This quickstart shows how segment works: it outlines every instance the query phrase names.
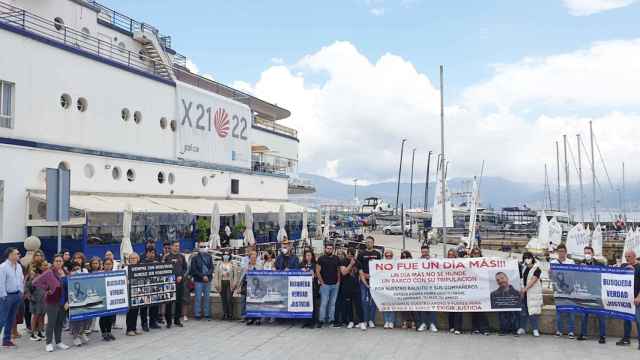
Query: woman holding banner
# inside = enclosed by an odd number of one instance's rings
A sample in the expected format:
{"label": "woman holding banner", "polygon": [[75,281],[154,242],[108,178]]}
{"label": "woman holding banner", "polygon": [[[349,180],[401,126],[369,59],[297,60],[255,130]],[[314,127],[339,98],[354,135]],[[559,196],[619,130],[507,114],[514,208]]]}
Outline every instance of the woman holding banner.
{"label": "woman holding banner", "polygon": [[70,348],[62,342],[62,335],[63,323],[65,316],[65,312],[68,308],[67,289],[66,275],[63,269],[63,258],[61,254],[56,254],[53,260],[53,266],[48,270],[33,280],[33,286],[37,288],[42,289],[45,293],[45,308],[48,321],[46,327],[46,351],[51,353],[54,349],[54,337],[55,339],[55,348],[62,350]]}
{"label": "woman holding banner", "polygon": [[[464,313],[458,312],[449,312],[448,315],[448,319],[449,329],[450,333],[452,333],[456,335],[460,335],[462,330],[462,325],[463,321],[462,314]],[[457,258],[457,252],[453,249],[449,249],[447,253],[447,258]]]}
{"label": "woman holding banner", "polygon": [[522,303],[521,322],[517,334],[522,335],[526,333],[527,326],[527,322],[530,322],[533,332],[534,337],[540,336],[539,329],[539,317],[542,311],[543,302],[542,285],[540,280],[541,274],[541,270],[538,266],[534,257],[531,252],[525,252],[522,257],[523,261],[522,274],[523,288],[521,289]]}
{"label": "woman holding banner", "polygon": [[[116,319],[116,315],[110,315],[112,316],[100,317],[99,320],[99,324],[102,337],[104,341],[112,341],[116,339],[112,334],[111,331]],[[103,262],[103,271],[109,272],[114,270],[114,260],[109,258],[105,258]]]}
{"label": "woman holding banner", "polygon": [[[472,334],[477,334],[490,335],[489,330],[489,326],[487,314],[483,312],[474,312],[471,314],[472,322]],[[479,258],[483,257],[481,250],[477,247],[474,247],[470,253],[470,258]]]}
{"label": "woman holding banner", "polygon": [[256,251],[251,251],[249,254],[249,259],[247,264],[243,271],[241,279],[241,289],[240,291],[241,297],[242,315],[245,317],[246,325],[260,325],[260,318],[251,318],[246,316],[246,307],[247,285],[247,272],[252,271],[258,270],[262,270],[262,264],[258,263],[257,259],[257,255]]}
{"label": "woman holding banner", "polygon": [[[384,325],[384,329],[393,329],[395,325],[395,312],[391,311],[385,311],[384,313],[383,311]],[[385,260],[393,260],[394,255],[392,250],[388,248],[384,250],[384,255],[383,255]]]}
{"label": "woman holding banner", "polygon": [[[402,324],[402,329],[416,329],[416,313],[412,311],[405,311],[400,313]],[[412,259],[412,255],[410,251],[404,249],[401,253],[401,259]]]}
{"label": "woman holding banner", "polygon": [[315,255],[311,249],[305,249],[303,254],[303,258],[300,264],[300,269],[305,272],[309,272],[313,274],[312,289],[313,295],[313,313],[312,318],[304,320],[302,327],[305,328],[314,328],[316,323],[318,320],[318,314],[320,298],[319,291],[319,286],[316,273],[316,260]]}
{"label": "woman holding banner", "polygon": [[[139,307],[130,307],[127,313],[126,318],[126,336],[133,336],[140,335],[143,333],[136,329],[137,325],[137,320],[139,313]],[[138,265],[140,262],[140,257],[135,251],[128,256],[127,266]]]}

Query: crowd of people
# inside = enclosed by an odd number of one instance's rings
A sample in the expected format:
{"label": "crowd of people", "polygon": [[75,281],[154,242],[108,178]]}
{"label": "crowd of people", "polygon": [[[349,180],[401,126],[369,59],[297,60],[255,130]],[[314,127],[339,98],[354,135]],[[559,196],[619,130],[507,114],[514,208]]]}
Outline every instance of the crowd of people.
{"label": "crowd of people", "polygon": [[[272,322],[276,320],[245,316],[247,291],[247,271],[257,270],[301,271],[312,273],[313,282],[313,317],[301,321],[302,328],[343,327],[365,330],[376,327],[377,308],[369,287],[370,261],[395,258],[394,250],[386,248],[382,252],[375,248],[374,238],[368,235],[363,248],[336,249],[332,243],[326,243],[322,253],[317,257],[312,248],[303,248],[300,257],[294,253],[291,242],[284,238],[276,256],[273,250],[264,251],[259,258],[255,248],[249,248],[244,258],[233,257],[229,251],[223,251],[219,261],[212,256],[207,243],[199,242],[193,252],[185,255],[181,250],[179,242],[165,243],[161,254],[156,254],[155,242],[148,243],[143,254],[131,253],[121,262],[114,260],[113,253],[107,252],[103,258],[93,257],[87,260],[82,252],[77,252],[72,255],[67,251],[57,254],[48,262],[42,251],[36,250],[27,265],[21,264],[19,250],[10,248],[5,255],[6,260],[0,265],[0,330],[4,329],[2,347],[15,347],[14,339],[21,337],[15,324],[24,323],[31,341],[44,341],[46,351],[63,350],[70,348],[61,341],[64,330],[70,331],[74,347],[90,342],[89,335],[98,327],[103,341],[114,341],[113,329],[119,326],[116,315],[84,320],[68,321],[69,307],[68,295],[76,290],[68,288],[67,276],[79,273],[106,272],[139,264],[159,262],[172,263],[176,277],[176,295],[174,301],[129,308],[125,318],[124,331],[127,336],[135,336],[163,327],[182,327],[187,314],[186,307],[193,297],[193,319],[212,321],[210,295],[212,290],[221,295],[222,320],[234,320],[233,294],[240,296],[242,320],[247,325],[260,325],[264,321]],[[505,311],[496,313],[500,335],[522,336],[530,327],[532,336],[540,336],[539,319],[543,307],[542,272],[533,254],[526,252],[521,256],[520,313]],[[424,311],[390,312],[382,312],[383,329],[403,328],[418,331],[438,332],[437,313]],[[589,315],[557,311],[556,336],[580,340],[587,340]],[[463,331],[463,318],[470,317],[472,334],[491,334],[488,312],[452,312],[447,314],[449,332],[459,336]],[[633,251],[626,251],[624,267],[633,268],[635,276],[634,296],[636,305],[640,305],[640,265]],[[477,246],[470,250],[460,247],[447,250],[447,258],[482,257],[482,251]],[[563,264],[573,264],[563,244],[557,247],[557,258],[551,261]],[[594,260],[592,247],[584,247],[584,266],[606,266]],[[617,344],[630,345],[632,321],[624,321],[624,337]],[[500,291],[516,291],[499,272],[495,277]],[[599,343],[606,343],[605,317],[599,314]],[[431,259],[429,245],[420,248],[420,259]],[[580,333],[576,336],[576,316],[582,317]],[[412,258],[412,252],[403,251],[398,255],[400,259]],[[640,306],[638,306],[635,321],[640,331]]]}

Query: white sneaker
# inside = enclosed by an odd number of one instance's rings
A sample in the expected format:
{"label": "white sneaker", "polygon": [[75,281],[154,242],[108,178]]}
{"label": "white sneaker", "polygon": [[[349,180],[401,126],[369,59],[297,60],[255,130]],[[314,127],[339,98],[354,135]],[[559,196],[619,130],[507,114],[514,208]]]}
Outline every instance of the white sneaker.
{"label": "white sneaker", "polygon": [[394,324],[395,323],[391,322],[389,324],[389,329],[393,329],[394,328]]}
{"label": "white sneaker", "polygon": [[82,339],[81,341],[80,337],[76,337],[78,338],[74,338],[73,341],[74,346],[78,347],[82,345]]}
{"label": "white sneaker", "polygon": [[361,322],[359,325],[360,329],[364,331],[367,329],[367,326],[365,322]]}
{"label": "white sneaker", "polygon": [[383,326],[384,329],[388,329],[389,323],[387,322],[385,322]]}
{"label": "white sneaker", "polygon": [[47,352],[52,352],[54,351],[54,347],[53,344],[47,344],[45,348]]}
{"label": "white sneaker", "polygon": [[89,338],[88,336],[83,334],[82,336],[81,334],[81,339],[83,343],[87,343],[89,342]]}
{"label": "white sneaker", "polygon": [[347,329],[352,329],[354,327],[354,323],[353,322],[349,322],[347,326]]}
{"label": "white sneaker", "polygon": [[68,348],[70,347],[65,344],[61,342],[56,344],[56,348],[57,348],[61,350],[65,350],[70,349]]}
{"label": "white sneaker", "polygon": [[525,334],[525,330],[523,328],[519,328],[517,331],[517,335],[523,335]]}
{"label": "white sneaker", "polygon": [[455,332],[455,328],[450,328],[449,331],[450,333],[454,333]]}
{"label": "white sneaker", "polygon": [[432,323],[429,328],[431,332],[435,333],[439,331],[438,330],[436,326],[434,326],[436,325]]}
{"label": "white sneaker", "polygon": [[459,335],[462,333],[460,331],[456,330],[454,332],[455,335]]}
{"label": "white sneaker", "polygon": [[539,330],[535,329],[534,331],[533,329],[533,336],[535,337],[539,337],[540,335]]}
{"label": "white sneaker", "polygon": [[418,328],[417,330],[418,332],[422,332],[426,330],[427,327],[426,324],[422,323]]}
{"label": "white sneaker", "polygon": [[188,317],[185,315],[183,318],[184,323],[185,322],[188,321]]}
{"label": "white sneaker", "polygon": [[368,320],[368,327],[371,328],[375,328],[375,326],[374,322],[370,320],[369,322]]}

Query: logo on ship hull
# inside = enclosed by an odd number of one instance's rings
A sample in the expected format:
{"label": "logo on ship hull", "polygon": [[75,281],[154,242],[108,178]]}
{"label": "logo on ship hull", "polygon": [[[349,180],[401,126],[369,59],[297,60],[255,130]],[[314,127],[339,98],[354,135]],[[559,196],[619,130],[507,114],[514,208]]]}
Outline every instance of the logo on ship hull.
{"label": "logo on ship hull", "polygon": [[218,108],[214,115],[214,127],[216,132],[221,138],[225,138],[228,135],[230,127],[229,126],[229,117],[227,112],[222,108]]}

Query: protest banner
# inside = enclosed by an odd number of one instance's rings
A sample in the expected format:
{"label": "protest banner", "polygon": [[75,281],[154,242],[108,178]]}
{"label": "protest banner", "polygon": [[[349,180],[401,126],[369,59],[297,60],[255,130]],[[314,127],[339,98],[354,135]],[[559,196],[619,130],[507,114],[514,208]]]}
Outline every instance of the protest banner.
{"label": "protest banner", "polygon": [[312,274],[308,272],[296,271],[248,271],[247,279],[246,317],[296,318],[311,318],[313,311],[313,303]]}
{"label": "protest banner", "polygon": [[474,312],[521,311],[519,266],[515,260],[500,258],[461,258],[459,259],[411,259],[375,260],[370,263],[370,287],[372,296],[380,311],[425,311],[448,312]]}
{"label": "protest banner", "polygon": [[128,308],[128,297],[126,272],[120,269],[119,271],[101,272],[78,274],[69,275],[68,280],[69,320],[81,320],[127,312]]}
{"label": "protest banner", "polygon": [[634,271],[630,269],[599,266],[591,266],[560,264],[551,264],[550,277],[553,287],[556,310],[577,313],[586,313],[630,320],[635,320],[634,287]]}
{"label": "protest banner", "polygon": [[176,300],[176,279],[174,267],[172,263],[149,263],[147,264],[133,265],[129,266],[128,271],[130,295],[130,307],[136,307],[153,304],[157,304]]}

